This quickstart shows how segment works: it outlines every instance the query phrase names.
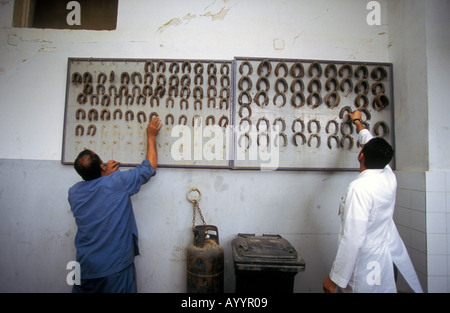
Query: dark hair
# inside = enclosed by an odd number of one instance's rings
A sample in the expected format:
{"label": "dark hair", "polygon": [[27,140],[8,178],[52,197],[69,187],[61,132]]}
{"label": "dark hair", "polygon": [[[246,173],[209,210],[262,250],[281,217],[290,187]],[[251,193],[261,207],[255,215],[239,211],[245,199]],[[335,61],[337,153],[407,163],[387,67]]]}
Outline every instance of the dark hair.
{"label": "dark hair", "polygon": [[390,144],[384,139],[379,137],[375,137],[368,142],[364,145],[361,151],[364,155],[364,164],[367,169],[383,169],[390,162],[394,155],[394,151]]}
{"label": "dark hair", "polygon": [[78,174],[86,181],[89,181],[101,177],[101,168],[100,166],[102,162],[99,156],[95,153],[90,150],[86,149],[79,153],[74,163],[74,167]]}

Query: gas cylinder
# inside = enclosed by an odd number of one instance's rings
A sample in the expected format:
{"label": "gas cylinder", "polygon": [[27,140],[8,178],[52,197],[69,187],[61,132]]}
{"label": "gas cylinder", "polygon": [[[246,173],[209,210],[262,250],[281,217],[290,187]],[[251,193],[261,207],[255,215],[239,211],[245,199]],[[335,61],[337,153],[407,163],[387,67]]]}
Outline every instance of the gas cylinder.
{"label": "gas cylinder", "polygon": [[187,283],[186,288],[188,293],[223,293],[224,277],[224,252],[223,248],[219,243],[219,237],[218,228],[213,225],[199,225],[193,227],[194,239],[193,243],[187,249]]}

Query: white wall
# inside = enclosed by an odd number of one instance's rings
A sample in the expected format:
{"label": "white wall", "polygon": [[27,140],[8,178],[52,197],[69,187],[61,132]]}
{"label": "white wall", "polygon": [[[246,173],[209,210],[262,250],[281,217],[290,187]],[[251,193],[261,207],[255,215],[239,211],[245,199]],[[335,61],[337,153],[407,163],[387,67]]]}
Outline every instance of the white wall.
{"label": "white wall", "polygon": [[[366,22],[366,1],[343,0],[239,1],[235,0],[199,1],[156,1],[120,0],[119,5],[118,26],[116,31],[82,31],[23,29],[11,28],[13,1],[2,1],[0,13],[0,104],[2,111],[0,118],[0,178],[0,248],[2,257],[0,261],[0,291],[49,292],[70,290],[66,283],[66,263],[74,259],[73,240],[76,230],[67,200],[67,189],[79,179],[71,167],[60,165],[67,66],[67,57],[162,58],[190,58],[231,59],[235,56],[249,56],[385,62],[390,60],[388,46],[396,44],[388,36],[387,1],[380,1],[382,9],[382,26],[369,26]],[[355,173],[343,172],[271,172],[181,169],[160,169],[157,175],[133,199],[136,217],[140,233],[141,256],[136,259],[139,290],[145,292],[185,292],[184,250],[192,240],[191,231],[192,207],[184,197],[190,186],[199,188],[203,195],[200,205],[208,222],[218,226],[226,260],[225,291],[234,291],[234,275],[230,247],[231,241],[238,232],[279,233],[290,241],[306,261],[306,271],[296,276],[295,292],[321,292],[322,281],[327,275],[336,250],[336,235],[338,227],[337,204]],[[414,141],[410,140],[398,148],[397,160],[406,167],[426,168],[427,154],[421,152],[417,165],[415,160],[402,161]],[[412,131],[421,136],[408,122],[406,130],[399,126],[409,116],[402,114],[395,131],[404,134]],[[412,85],[395,83],[401,98],[407,97]],[[414,61],[409,60],[393,64],[405,72]],[[414,104],[415,116],[423,114],[421,108]],[[418,127],[427,127],[427,122],[419,122]],[[417,150],[421,151],[425,144],[420,142]]]}

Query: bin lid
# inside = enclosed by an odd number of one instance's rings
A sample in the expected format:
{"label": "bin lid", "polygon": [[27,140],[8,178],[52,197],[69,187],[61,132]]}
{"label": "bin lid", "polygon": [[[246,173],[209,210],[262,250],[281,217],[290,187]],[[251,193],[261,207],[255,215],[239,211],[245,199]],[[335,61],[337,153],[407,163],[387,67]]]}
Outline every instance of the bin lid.
{"label": "bin lid", "polygon": [[292,245],[285,239],[279,235],[271,235],[255,236],[255,234],[239,234],[232,242],[233,258],[236,270],[270,270],[294,272],[304,271],[305,263]]}

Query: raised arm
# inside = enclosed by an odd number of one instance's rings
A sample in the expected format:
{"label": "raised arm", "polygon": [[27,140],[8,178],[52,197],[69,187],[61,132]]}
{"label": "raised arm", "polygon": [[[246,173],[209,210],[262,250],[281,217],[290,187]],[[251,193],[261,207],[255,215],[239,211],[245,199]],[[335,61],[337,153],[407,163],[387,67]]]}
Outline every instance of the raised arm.
{"label": "raised arm", "polygon": [[147,152],[146,157],[150,162],[151,166],[156,170],[157,166],[157,157],[156,138],[162,126],[162,124],[159,118],[160,117],[153,117],[150,121],[147,126],[146,133],[147,131]]}

